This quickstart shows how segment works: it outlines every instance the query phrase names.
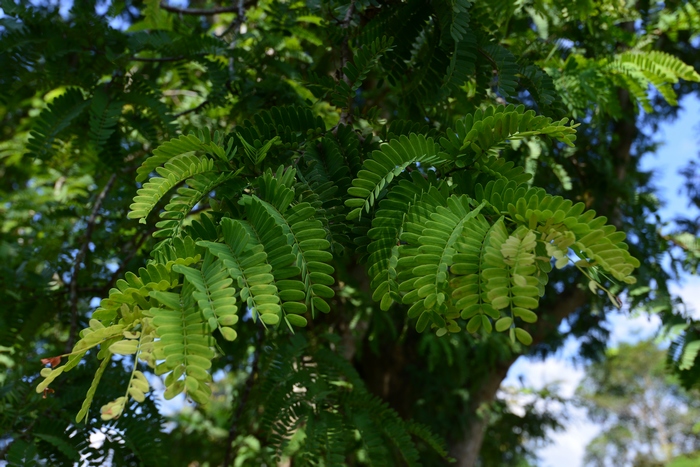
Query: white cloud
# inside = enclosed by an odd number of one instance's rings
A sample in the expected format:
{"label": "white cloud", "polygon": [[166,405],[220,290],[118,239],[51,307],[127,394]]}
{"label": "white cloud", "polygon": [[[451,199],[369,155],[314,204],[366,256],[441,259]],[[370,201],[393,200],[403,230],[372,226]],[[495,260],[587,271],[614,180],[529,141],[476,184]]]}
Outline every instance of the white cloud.
{"label": "white cloud", "polygon": [[572,397],[576,388],[584,374],[583,370],[574,366],[572,362],[559,356],[554,356],[541,361],[532,360],[521,358],[512,366],[504,383],[505,385],[514,386],[519,386],[521,377],[525,386],[538,389],[555,384],[559,386],[559,394],[565,397]]}
{"label": "white cloud", "polygon": [[689,315],[696,319],[700,319],[700,277],[696,276],[685,276],[684,284],[680,285],[671,284],[670,292],[681,297],[686,305],[688,310]]}
{"label": "white cloud", "polygon": [[635,342],[644,339],[652,338],[660,328],[661,324],[661,319],[656,315],[641,314],[639,315],[632,315],[625,313],[611,315],[608,319],[610,326],[611,333],[609,345],[613,347],[625,342]]}
{"label": "white cloud", "polygon": [[600,427],[587,420],[585,410],[578,408],[573,408],[569,410],[570,418],[566,426],[566,431],[552,434],[553,443],[541,449],[538,453],[542,461],[541,467],[581,467],[586,445],[600,432]]}

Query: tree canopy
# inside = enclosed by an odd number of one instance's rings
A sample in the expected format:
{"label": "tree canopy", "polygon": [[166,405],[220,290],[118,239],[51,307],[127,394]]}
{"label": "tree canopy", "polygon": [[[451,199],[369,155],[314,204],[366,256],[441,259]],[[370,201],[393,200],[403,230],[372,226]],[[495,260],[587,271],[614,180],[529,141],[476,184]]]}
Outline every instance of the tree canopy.
{"label": "tree canopy", "polygon": [[[534,460],[529,442],[544,439],[557,421],[533,405],[516,418],[496,395],[511,365],[523,354],[544,355],[557,350],[568,336],[580,339],[583,358],[601,358],[606,346],[605,316],[620,306],[660,314],[666,326],[683,328],[667,358],[687,387],[697,384],[698,328],[668,290],[679,270],[695,268],[698,232],[691,218],[677,224],[677,232],[662,232],[652,174],[641,170],[640,160],[655,149],[654,126],[674,116],[678,98],[696,91],[700,6],[696,2],[538,1],[517,2],[330,0],[238,0],[233,6],[198,0],[181,7],[154,0],[76,1],[71,5],[2,0],[0,24],[0,258],[0,363],[7,369],[0,382],[0,448],[11,465],[191,465],[258,465],[288,462],[298,465],[439,465],[454,457],[458,465],[518,465]],[[162,397],[187,406],[166,428]],[[688,169],[690,199],[695,201],[692,165]]]}

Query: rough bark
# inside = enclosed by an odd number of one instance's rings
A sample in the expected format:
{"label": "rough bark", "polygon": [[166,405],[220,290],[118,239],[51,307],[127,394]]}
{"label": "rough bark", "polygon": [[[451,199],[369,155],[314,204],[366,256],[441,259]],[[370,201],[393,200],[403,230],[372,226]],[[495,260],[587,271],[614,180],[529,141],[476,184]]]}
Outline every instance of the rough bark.
{"label": "rough bark", "polygon": [[485,432],[489,422],[489,415],[488,410],[481,410],[482,406],[493,400],[503,380],[506,376],[510,367],[514,363],[515,358],[502,362],[495,367],[481,383],[476,390],[471,396],[468,412],[472,417],[463,439],[451,446],[450,453],[457,461],[456,466],[472,466],[476,463],[484,437]]}
{"label": "rough bark", "polygon": [[356,366],[367,386],[368,390],[384,400],[405,419],[411,419],[415,403],[418,396],[409,382],[410,378],[409,366],[419,360],[417,353],[418,335],[412,327],[405,335],[405,339],[388,339],[380,343],[378,355],[373,353],[365,340],[362,354],[358,356]]}
{"label": "rough bark", "polygon": [[[502,382],[505,378],[510,368],[519,356],[516,355],[495,365],[488,374],[475,385],[477,389],[470,394],[470,402],[465,415],[468,420],[467,428],[463,438],[451,446],[450,453],[457,461],[456,466],[463,467],[471,467],[476,465],[486,429],[489,423],[488,410],[479,410],[484,406],[493,401]],[[536,325],[528,329],[533,338],[533,346],[545,341],[548,336],[557,329],[563,320],[586,303],[586,292],[574,285],[565,290],[549,307],[540,309],[541,318]]]}

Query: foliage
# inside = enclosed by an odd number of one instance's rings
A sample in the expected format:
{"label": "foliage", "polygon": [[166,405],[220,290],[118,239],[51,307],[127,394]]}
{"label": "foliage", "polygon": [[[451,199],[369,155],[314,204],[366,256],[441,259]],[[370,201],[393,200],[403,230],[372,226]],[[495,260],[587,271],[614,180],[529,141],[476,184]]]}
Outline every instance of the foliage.
{"label": "foliage", "polygon": [[[690,65],[662,48],[691,45],[692,9],[660,4],[643,11],[606,2],[564,5],[557,1],[522,4],[408,0],[404,2],[242,2],[233,7],[202,3],[202,10],[129,0],[99,7],[80,1],[64,11],[48,5],[4,0],[0,39],[1,167],[0,294],[7,305],[0,317],[0,361],[9,370],[3,380],[2,445],[12,463],[72,464],[80,458],[123,465],[160,465],[162,452],[176,453],[182,461],[258,465],[283,457],[310,464],[437,465],[459,450],[484,403],[495,410],[481,459],[523,462],[533,458],[522,442],[547,438],[546,428],[559,426],[548,414],[533,414],[514,437],[506,431],[519,421],[494,394],[506,369],[522,352],[554,350],[563,340],[557,324],[569,317],[572,336],[585,336],[592,353],[600,350],[601,318],[628,290],[633,306],[652,307],[667,290],[668,274],[653,260],[666,252],[648,215],[655,207],[647,175],[638,170],[619,124],[636,120],[635,110],[664,110],[700,78]],[[161,432],[160,387],[164,398],[189,407],[177,416],[172,433]],[[96,429],[107,436],[99,447],[86,443]],[[162,440],[163,452],[151,447],[150,440]],[[669,17],[688,18],[671,27]],[[639,18],[638,31],[624,29]]]}

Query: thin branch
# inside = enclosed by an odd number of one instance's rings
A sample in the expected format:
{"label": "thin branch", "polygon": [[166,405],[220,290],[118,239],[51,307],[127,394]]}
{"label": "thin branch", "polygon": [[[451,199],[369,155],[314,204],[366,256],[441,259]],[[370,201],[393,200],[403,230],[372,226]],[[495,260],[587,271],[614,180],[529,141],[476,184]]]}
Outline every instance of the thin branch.
{"label": "thin branch", "polygon": [[69,336],[66,345],[67,353],[71,350],[73,346],[77,332],[78,314],[78,275],[80,270],[80,266],[87,252],[95,226],[99,211],[105,198],[115,182],[117,177],[117,173],[113,173],[104,187],[95,200],[91,214],[88,220],[82,245],[75,259],[71,274],[71,280],[69,285],[70,293],[70,313],[71,311]]}
{"label": "thin branch", "polygon": [[210,103],[208,99],[207,99],[195,107],[178,113],[173,115],[176,118],[186,115],[190,113],[196,112],[200,110]]}
{"label": "thin branch", "polygon": [[129,59],[133,61],[148,62],[172,62],[184,60],[188,57],[183,56],[169,57],[158,57],[154,58],[146,57],[139,57],[133,56]]}
{"label": "thin branch", "polygon": [[238,423],[242,415],[256,377],[258,372],[261,345],[263,336],[261,328],[259,329],[257,335],[253,360],[250,373],[247,378],[239,401],[237,409],[232,418],[231,425],[228,436],[226,449],[223,463],[223,467],[227,467],[232,464],[233,452],[232,446],[238,431]]}
{"label": "thin branch", "polygon": [[[230,45],[230,48],[233,49],[235,45],[236,38],[240,30],[242,23],[246,20],[245,15],[247,6],[245,5],[243,0],[238,0],[237,9],[237,16],[226,29],[219,35],[216,37],[222,38],[228,34],[232,31],[234,31],[234,37]],[[248,6],[251,6],[258,2],[255,0]]]}
{"label": "thin branch", "polygon": [[160,8],[170,12],[175,13],[186,15],[190,15],[209,16],[224,13],[238,13],[239,9],[238,6],[219,7],[214,7],[209,9],[193,8],[180,8],[169,5],[163,2],[160,3]]}
{"label": "thin branch", "polygon": [[[356,0],[351,0],[351,2],[344,18],[341,24],[341,28],[346,30],[341,46],[341,60],[340,71],[342,74],[343,81],[349,86],[351,85],[351,79],[345,74],[344,70],[346,66],[351,60],[351,56],[349,46],[349,34],[348,29],[355,10],[355,6]],[[348,100],[346,107],[342,109],[339,123],[346,124],[351,121],[352,107],[352,103],[353,95]]]}

